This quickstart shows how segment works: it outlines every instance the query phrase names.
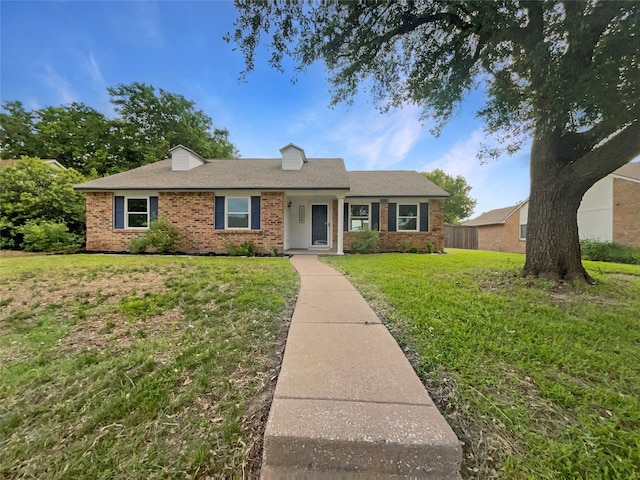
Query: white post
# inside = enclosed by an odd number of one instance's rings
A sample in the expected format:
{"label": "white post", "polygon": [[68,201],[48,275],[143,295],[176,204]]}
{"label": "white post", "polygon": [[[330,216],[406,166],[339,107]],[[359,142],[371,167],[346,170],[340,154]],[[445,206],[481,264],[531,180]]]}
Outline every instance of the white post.
{"label": "white post", "polygon": [[344,198],[338,198],[338,211],[337,234],[337,255],[344,255],[343,246],[343,241],[344,219]]}

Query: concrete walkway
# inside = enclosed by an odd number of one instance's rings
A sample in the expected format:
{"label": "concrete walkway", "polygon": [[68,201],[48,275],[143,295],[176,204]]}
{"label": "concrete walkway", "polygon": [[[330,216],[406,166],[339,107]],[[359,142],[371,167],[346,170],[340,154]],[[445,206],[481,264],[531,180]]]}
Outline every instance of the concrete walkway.
{"label": "concrete walkway", "polygon": [[288,478],[326,479],[333,478],[390,478],[459,479],[461,448],[455,435],[435,406],[398,345],[374,312],[345,277],[313,256],[295,256],[290,260],[301,276],[301,286],[288,336],[283,362],[265,432],[261,479]]}

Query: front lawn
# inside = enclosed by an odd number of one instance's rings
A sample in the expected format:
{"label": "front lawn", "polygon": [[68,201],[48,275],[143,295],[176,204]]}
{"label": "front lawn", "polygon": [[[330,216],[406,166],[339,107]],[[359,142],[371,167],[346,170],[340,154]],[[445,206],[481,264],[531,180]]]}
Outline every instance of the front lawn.
{"label": "front lawn", "polygon": [[0,478],[228,478],[256,477],[260,467],[263,430],[298,285],[297,276],[287,259],[247,259],[95,255],[2,257],[0,266]]}
{"label": "front lawn", "polygon": [[585,262],[586,269],[599,282],[594,286],[555,285],[549,282],[523,279],[517,275],[525,260],[523,255],[457,250],[441,255],[400,254],[330,257],[324,260],[346,273],[382,317],[405,350],[435,401],[464,444],[463,478],[558,479],[638,479],[640,462],[640,266]]}

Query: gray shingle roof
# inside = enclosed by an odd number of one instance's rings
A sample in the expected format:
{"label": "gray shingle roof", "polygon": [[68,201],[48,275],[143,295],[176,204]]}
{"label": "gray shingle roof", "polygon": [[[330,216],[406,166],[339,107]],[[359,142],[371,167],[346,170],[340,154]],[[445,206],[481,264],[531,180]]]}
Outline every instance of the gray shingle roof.
{"label": "gray shingle roof", "polygon": [[367,197],[371,196],[380,197],[407,197],[412,196],[435,197],[449,197],[449,194],[417,171],[350,171],[348,174],[351,186],[351,190],[347,193],[347,197]]}
{"label": "gray shingle roof", "polygon": [[499,224],[505,223],[506,219],[523,205],[524,203],[518,205],[496,209],[483,213],[475,218],[463,223],[464,226],[479,226]]}
{"label": "gray shingle roof", "polygon": [[282,170],[282,159],[241,159],[207,160],[206,164],[187,171],[172,171],[170,159],[160,161],[131,170],[76,185],[77,190],[92,191],[140,189],[158,190],[261,189],[265,190],[282,189],[326,189],[347,190],[349,186],[349,179],[342,159],[311,159],[299,170]]}

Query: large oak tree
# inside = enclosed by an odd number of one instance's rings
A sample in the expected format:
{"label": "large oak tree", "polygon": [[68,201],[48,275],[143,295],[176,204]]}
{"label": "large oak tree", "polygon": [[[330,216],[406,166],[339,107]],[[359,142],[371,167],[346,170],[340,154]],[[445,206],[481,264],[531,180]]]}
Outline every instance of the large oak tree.
{"label": "large oak tree", "polygon": [[627,1],[440,1],[398,2],[235,2],[239,12],[234,31],[225,38],[238,44],[246,59],[246,75],[254,66],[257,49],[264,37],[271,54],[269,62],[280,70],[286,57],[294,58],[299,72],[318,60],[324,62],[330,75],[334,103],[352,100],[359,87],[367,89],[384,109],[413,103],[422,107],[425,117],[436,119],[436,132],[451,119],[468,92],[484,87],[487,101],[478,114],[483,120],[487,134],[498,134],[505,152],[516,152],[525,140],[532,138],[527,256],[523,274],[558,279],[590,279],[581,263],[576,213],[584,193],[597,181],[640,154],[640,3]]}

